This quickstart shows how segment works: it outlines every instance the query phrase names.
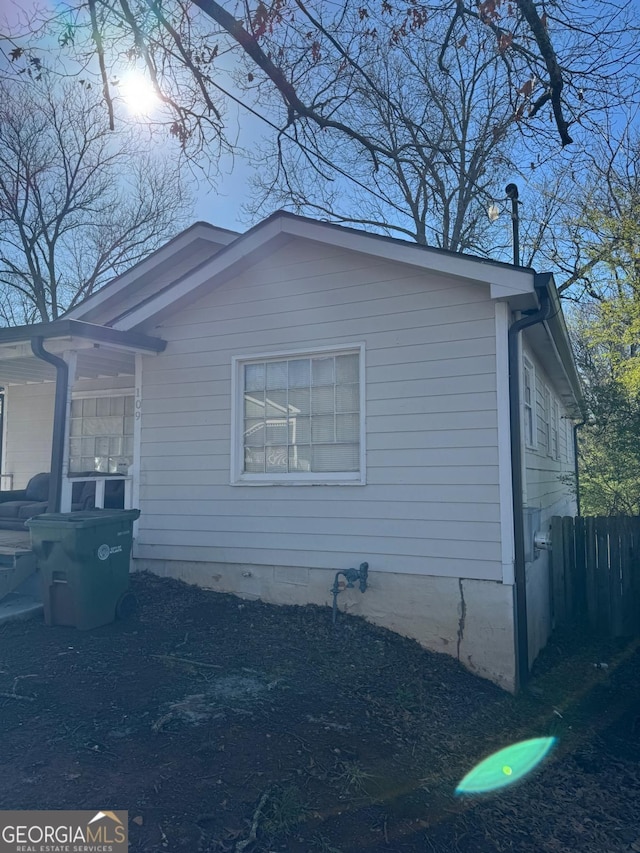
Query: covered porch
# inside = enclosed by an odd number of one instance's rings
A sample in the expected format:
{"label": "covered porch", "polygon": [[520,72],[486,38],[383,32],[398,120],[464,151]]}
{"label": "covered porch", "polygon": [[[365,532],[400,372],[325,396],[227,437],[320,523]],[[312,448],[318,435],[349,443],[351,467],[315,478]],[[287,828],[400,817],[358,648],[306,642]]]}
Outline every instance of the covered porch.
{"label": "covered porch", "polygon": [[[96,507],[119,505],[129,509],[138,501],[141,383],[141,358],[143,353],[161,352],[166,347],[165,341],[136,333],[119,331],[75,320],[59,320],[51,323],[0,330],[0,381],[4,394],[0,507],[4,492],[26,489],[32,477],[43,472],[50,474],[46,512],[65,512],[87,507],[89,501]],[[10,525],[0,519],[0,532]]]}
{"label": "covered porch", "polygon": [[61,320],[50,323],[0,330],[0,382],[4,395],[2,411],[2,457],[0,485],[0,621],[40,611],[41,605],[36,577],[37,564],[25,519],[47,512],[67,512],[96,507],[131,508],[138,503],[139,477],[141,353],[161,352],[166,342],[134,333],[125,333],[75,320]]}

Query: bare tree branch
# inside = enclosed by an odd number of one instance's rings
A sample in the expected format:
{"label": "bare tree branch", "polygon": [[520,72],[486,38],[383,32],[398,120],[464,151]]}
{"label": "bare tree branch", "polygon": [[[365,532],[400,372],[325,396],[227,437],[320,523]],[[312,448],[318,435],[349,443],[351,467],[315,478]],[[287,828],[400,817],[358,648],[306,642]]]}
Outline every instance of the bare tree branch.
{"label": "bare tree branch", "polygon": [[176,232],[182,223],[187,209],[177,170],[149,158],[141,148],[139,138],[132,134],[116,137],[110,131],[100,104],[76,84],[53,92],[44,85],[26,87],[4,81],[0,88],[0,315],[26,322],[52,320],[100,286],[106,279],[128,267]]}
{"label": "bare tree branch", "polygon": [[102,82],[103,97],[107,106],[109,118],[109,128],[113,131],[115,126],[113,104],[111,97],[105,61],[103,41],[97,19],[95,4],[96,0],[88,0],[92,31],[92,35],[96,48]]}

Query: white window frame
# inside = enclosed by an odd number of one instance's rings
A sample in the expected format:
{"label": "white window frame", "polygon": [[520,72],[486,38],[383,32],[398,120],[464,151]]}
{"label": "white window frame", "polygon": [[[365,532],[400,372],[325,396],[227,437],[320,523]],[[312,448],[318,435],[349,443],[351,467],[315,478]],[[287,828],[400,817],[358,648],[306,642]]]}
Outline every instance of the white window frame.
{"label": "white window frame", "polygon": [[549,455],[555,460],[560,460],[560,443],[559,426],[560,422],[559,411],[559,404],[556,397],[552,396],[551,401],[550,424],[550,444]]}
{"label": "white window frame", "polygon": [[543,406],[544,418],[543,423],[545,438],[546,450],[546,454],[551,457],[552,456],[551,439],[552,395],[549,386],[545,383],[543,383]]}
{"label": "white window frame", "polygon": [[[89,399],[100,399],[116,397],[130,397],[134,398],[134,414],[131,416],[135,418],[135,390],[132,386],[127,388],[114,388],[97,390],[93,391],[89,390],[81,391],[71,390],[71,402]],[[76,480],[80,479],[85,472],[71,472],[70,467],[71,458],[70,449],[70,442],[72,438],[76,438],[79,436],[72,436],[69,429],[66,435],[66,448],[68,471],[68,478]],[[104,472],[92,472],[91,477],[102,478],[110,478],[127,476],[124,474],[111,474]],[[136,457],[135,436],[135,419],[134,422],[134,443],[132,457],[132,466]],[[69,428],[71,422],[71,414],[69,411]]]}
{"label": "white window frame", "polygon": [[565,419],[566,454],[566,462],[575,464],[575,448],[573,438],[573,432],[574,424],[568,415]]}
{"label": "white window frame", "polygon": [[[235,486],[304,485],[366,485],[366,459],[365,438],[366,434],[365,405],[365,344],[361,342],[336,345],[312,347],[301,349],[271,351],[232,356],[231,395],[231,461],[230,484]],[[284,358],[312,357],[320,355],[341,355],[355,353],[359,354],[360,445],[359,472],[301,472],[277,474],[244,473],[244,464],[243,413],[244,387],[244,366],[247,364]]]}
{"label": "white window frame", "polygon": [[[537,431],[536,408],[536,379],[535,368],[532,362],[525,356],[523,356],[523,374],[522,393],[523,415],[523,426],[525,445],[527,448],[534,449],[537,447]],[[531,440],[527,434],[527,408],[531,414]],[[531,394],[529,403],[526,402],[527,372],[530,378],[529,385]]]}

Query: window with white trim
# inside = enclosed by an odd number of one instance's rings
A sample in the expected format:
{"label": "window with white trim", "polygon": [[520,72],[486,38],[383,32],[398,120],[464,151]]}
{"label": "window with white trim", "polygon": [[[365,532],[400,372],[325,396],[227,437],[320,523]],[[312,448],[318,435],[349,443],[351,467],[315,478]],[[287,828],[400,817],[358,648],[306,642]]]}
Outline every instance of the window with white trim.
{"label": "window with white trim", "polygon": [[541,420],[542,422],[542,430],[544,438],[543,440],[547,455],[551,455],[551,395],[550,390],[547,385],[543,385],[543,404]]}
{"label": "window with white trim", "polygon": [[69,449],[69,473],[89,473],[126,474],[133,460],[134,398],[131,394],[120,394],[85,397],[73,399],[71,405]]}
{"label": "window with white trim", "polygon": [[553,397],[551,404],[551,411],[550,434],[551,439],[550,454],[553,459],[557,460],[560,458],[559,445],[559,407],[557,399]]}
{"label": "window with white trim", "polygon": [[573,423],[568,417],[565,421],[566,438],[567,460],[570,464],[575,462],[575,449],[574,440]]}
{"label": "window with white trim", "polygon": [[535,383],[534,370],[533,365],[525,357],[523,360],[523,396],[524,426],[525,444],[529,447],[535,447],[534,395]]}
{"label": "window with white trim", "polygon": [[234,375],[236,384],[234,420],[235,426],[232,483],[284,482],[364,482],[363,459],[363,392],[362,373],[363,347],[350,349],[236,359]]}

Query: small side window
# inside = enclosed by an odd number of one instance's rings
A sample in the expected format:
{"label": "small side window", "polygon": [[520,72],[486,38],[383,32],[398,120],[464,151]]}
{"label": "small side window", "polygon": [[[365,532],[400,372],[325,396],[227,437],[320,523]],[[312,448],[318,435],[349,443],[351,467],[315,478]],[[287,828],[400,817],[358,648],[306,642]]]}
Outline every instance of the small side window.
{"label": "small side window", "polygon": [[559,408],[557,399],[552,399],[551,414],[551,421],[550,425],[551,435],[551,443],[550,454],[553,459],[557,460],[560,458],[559,445]]}
{"label": "small side window", "polygon": [[523,364],[523,387],[522,391],[523,401],[524,433],[526,447],[535,448],[534,396],[534,372],[533,365],[525,358]]}
{"label": "small side window", "polygon": [[547,455],[552,456],[552,433],[551,420],[552,416],[551,411],[551,393],[549,387],[545,385],[543,387],[543,402],[542,423],[542,427],[544,439],[544,444],[546,448]]}

